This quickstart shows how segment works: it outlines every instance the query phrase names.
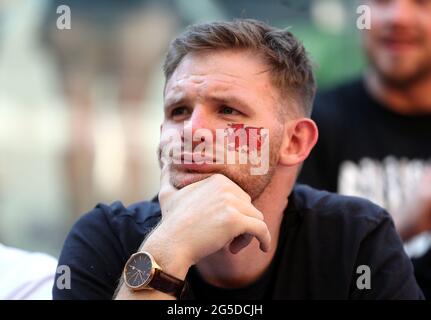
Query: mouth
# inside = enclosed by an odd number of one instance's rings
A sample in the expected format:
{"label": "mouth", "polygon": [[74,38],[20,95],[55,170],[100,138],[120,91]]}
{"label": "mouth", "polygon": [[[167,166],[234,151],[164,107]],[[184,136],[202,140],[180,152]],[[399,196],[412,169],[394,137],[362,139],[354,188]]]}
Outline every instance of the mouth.
{"label": "mouth", "polygon": [[186,173],[192,174],[197,173],[212,173],[218,171],[220,168],[220,166],[215,164],[208,164],[204,163],[200,164],[194,163],[181,163],[183,164],[178,164],[174,165],[178,170],[183,172]]}
{"label": "mouth", "polygon": [[415,49],[418,45],[418,41],[415,39],[411,38],[389,37],[384,37],[380,39],[380,43],[382,44],[384,48],[390,51],[397,52],[403,52],[408,50]]}
{"label": "mouth", "polygon": [[208,173],[213,172],[220,168],[220,164],[216,164],[216,159],[208,156],[197,153],[182,153],[180,157],[173,158],[174,165],[178,170],[189,173]]}

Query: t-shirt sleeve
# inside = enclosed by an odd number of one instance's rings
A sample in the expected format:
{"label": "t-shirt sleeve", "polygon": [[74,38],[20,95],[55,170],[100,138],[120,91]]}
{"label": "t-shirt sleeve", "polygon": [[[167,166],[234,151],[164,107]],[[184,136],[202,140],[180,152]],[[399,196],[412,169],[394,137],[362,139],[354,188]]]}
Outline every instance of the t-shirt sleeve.
{"label": "t-shirt sleeve", "polygon": [[[392,220],[389,214],[382,209],[379,216],[382,217],[377,223],[370,222],[373,226],[362,241],[360,247],[357,257],[355,273],[352,280],[351,295],[351,299],[400,299],[404,300],[417,299],[423,299],[423,294],[418,285],[414,276],[413,267],[411,262],[404,250],[402,242],[396,231]],[[366,272],[363,268],[358,270],[359,265],[368,267],[371,275],[370,288],[364,288],[364,276]]]}
{"label": "t-shirt sleeve", "polygon": [[67,271],[57,274],[53,289],[53,299],[112,299],[114,293],[118,283],[125,260],[126,255],[120,241],[113,231],[112,226],[108,218],[108,214],[104,208],[98,205],[94,210],[80,218],[72,228],[65,241],[59,260],[59,266],[63,266],[60,270],[70,270],[70,289],[66,278]]}

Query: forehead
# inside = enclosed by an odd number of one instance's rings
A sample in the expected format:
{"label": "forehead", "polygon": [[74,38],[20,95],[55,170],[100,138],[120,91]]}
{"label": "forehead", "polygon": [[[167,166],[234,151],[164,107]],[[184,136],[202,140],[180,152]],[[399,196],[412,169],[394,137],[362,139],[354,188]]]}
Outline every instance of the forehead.
{"label": "forehead", "polygon": [[276,91],[272,84],[270,76],[269,68],[262,59],[252,52],[247,50],[221,50],[208,52],[190,53],[185,56],[167,83],[165,91],[165,99],[168,100],[181,95],[193,95],[203,97],[208,94],[225,93],[235,93],[247,95],[260,95],[265,91],[265,97],[271,99],[275,98]]}

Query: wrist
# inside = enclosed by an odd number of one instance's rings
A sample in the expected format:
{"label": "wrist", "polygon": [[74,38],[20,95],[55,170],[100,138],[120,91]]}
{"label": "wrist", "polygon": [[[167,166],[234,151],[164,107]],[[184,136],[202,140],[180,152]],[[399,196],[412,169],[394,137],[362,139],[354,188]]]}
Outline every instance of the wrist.
{"label": "wrist", "polygon": [[182,252],[179,248],[176,248],[166,240],[154,233],[145,240],[139,251],[145,251],[150,253],[154,258],[156,262],[161,268],[165,272],[181,280],[184,280],[186,276],[188,271],[192,264]]}

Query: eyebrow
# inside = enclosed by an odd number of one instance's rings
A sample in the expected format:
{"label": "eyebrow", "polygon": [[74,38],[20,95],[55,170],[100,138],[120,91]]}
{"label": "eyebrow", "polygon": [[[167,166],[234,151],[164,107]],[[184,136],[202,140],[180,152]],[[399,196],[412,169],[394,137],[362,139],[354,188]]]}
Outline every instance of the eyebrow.
{"label": "eyebrow", "polygon": [[[206,100],[210,100],[211,102],[220,104],[224,104],[228,105],[232,107],[237,107],[242,109],[246,112],[255,113],[255,112],[247,102],[240,98],[234,95],[230,94],[215,94],[208,96],[206,96]],[[165,100],[164,109],[166,110],[182,104],[187,104],[190,99],[183,94],[181,94],[176,97],[169,98]]]}
{"label": "eyebrow", "polygon": [[220,96],[216,95],[210,97],[210,100],[220,104],[226,104],[233,107],[237,106],[238,107],[250,113],[254,113],[254,111],[248,103],[242,99],[234,95],[227,94],[227,95]]}
{"label": "eyebrow", "polygon": [[188,103],[188,100],[185,94],[183,93],[179,93],[181,94],[174,94],[173,97],[171,97],[165,98],[164,105],[164,109],[167,109],[176,106],[180,104],[184,104]]}

